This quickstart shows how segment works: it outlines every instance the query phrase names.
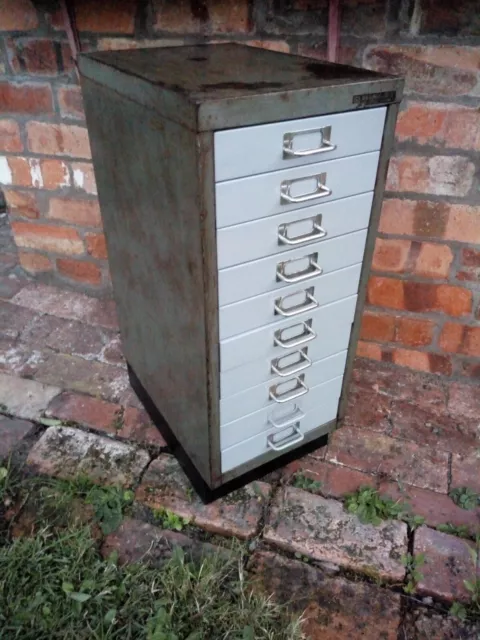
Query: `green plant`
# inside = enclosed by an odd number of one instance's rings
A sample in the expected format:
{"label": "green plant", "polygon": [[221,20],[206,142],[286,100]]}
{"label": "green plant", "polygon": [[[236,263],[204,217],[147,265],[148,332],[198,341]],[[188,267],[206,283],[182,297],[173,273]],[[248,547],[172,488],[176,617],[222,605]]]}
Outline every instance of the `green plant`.
{"label": "green plant", "polygon": [[[417,514],[413,514],[408,512],[406,512],[401,515],[401,519],[409,526],[412,531],[416,530],[418,527],[422,526],[425,522],[425,518]],[[403,505],[407,508],[408,508],[408,505]]]}
{"label": "green plant", "polygon": [[293,479],[293,486],[313,493],[318,493],[321,489],[322,484],[320,481],[316,481],[300,473],[296,473]]}
{"label": "green plant", "polygon": [[401,519],[407,513],[408,505],[384,496],[380,496],[377,490],[367,486],[362,486],[354,493],[347,495],[345,501],[345,507],[347,511],[356,515],[362,523],[368,523],[378,525],[384,520],[393,519]]}
{"label": "green plant", "polygon": [[44,529],[32,537],[22,537],[0,547],[0,637],[27,640],[188,640],[301,640],[304,636],[301,631],[301,620],[290,616],[284,607],[276,604],[269,598],[251,589],[245,579],[242,556],[234,552],[229,556],[213,554],[194,563],[179,549],[158,569],[142,564],[118,566],[115,554],[106,559],[101,557],[88,528],[56,531]]}
{"label": "green plant", "polygon": [[125,409],[122,405],[120,408],[115,411],[113,419],[111,425],[112,428],[117,432],[122,430],[124,426],[124,419]]}
{"label": "green plant", "polygon": [[190,519],[184,518],[167,509],[160,507],[152,510],[153,515],[156,521],[161,523],[162,528],[172,530],[181,531],[190,523]]}
{"label": "green plant", "polygon": [[471,580],[464,580],[464,584],[470,595],[470,601],[465,604],[454,602],[450,610],[450,614],[464,621],[468,618],[475,620],[480,620],[480,534],[476,535],[476,547],[472,548],[469,544],[468,547],[472,560],[473,566],[473,576]]}
{"label": "green plant", "polygon": [[449,496],[453,501],[457,505],[462,508],[468,510],[472,510],[476,508],[480,503],[480,495],[478,494],[468,487],[460,487],[450,490]]}
{"label": "green plant", "polygon": [[421,553],[414,555],[408,553],[402,557],[401,560],[406,569],[406,583],[403,589],[406,594],[413,594],[416,590],[417,583],[423,579],[423,575],[419,570],[425,562],[425,555]]}
{"label": "green plant", "polygon": [[93,506],[95,513],[95,517],[101,528],[104,534],[109,534],[118,528],[122,521],[125,508],[132,503],[134,499],[134,492],[117,487],[108,487],[94,486],[88,493],[86,497],[86,503]]}
{"label": "green plant", "polygon": [[437,525],[437,530],[442,532],[462,538],[471,538],[469,529],[467,525],[455,525],[451,523],[446,523]]}

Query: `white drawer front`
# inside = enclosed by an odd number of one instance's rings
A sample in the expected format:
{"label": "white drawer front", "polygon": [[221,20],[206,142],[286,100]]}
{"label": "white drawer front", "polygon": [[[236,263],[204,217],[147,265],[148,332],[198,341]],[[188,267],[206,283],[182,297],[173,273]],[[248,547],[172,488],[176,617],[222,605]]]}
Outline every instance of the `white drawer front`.
{"label": "white drawer front", "polygon": [[314,235],[315,230],[313,224],[318,221],[327,234],[323,242],[336,237],[366,228],[369,222],[373,193],[363,194],[310,207],[305,210],[297,210],[217,230],[217,256],[219,269],[251,261],[267,256],[284,253],[294,248],[309,248],[315,240],[304,239],[299,245],[290,245],[282,243],[278,237],[279,232],[285,233],[287,238],[296,241],[302,236]]}
{"label": "white drawer front", "polygon": [[[285,319],[274,325],[268,325],[221,342],[220,351],[221,371],[225,372],[255,360],[270,360],[294,351],[297,346],[283,348],[274,342],[274,335],[279,331],[284,340],[304,333],[302,324],[307,323],[316,337],[300,346],[308,345],[310,350],[316,349],[317,342],[331,341],[335,342],[337,334],[344,331],[344,326],[352,324],[356,305],[357,296],[355,295],[320,308],[310,314],[304,316],[301,321],[297,319]],[[323,347],[318,349],[319,354],[323,352]],[[330,355],[334,351],[325,355]]]}
{"label": "white drawer front", "polygon": [[274,443],[276,447],[285,447],[282,453],[302,445],[301,439],[302,435],[336,418],[342,383],[342,378],[337,378],[315,388],[315,396],[316,404],[296,408],[299,413],[295,414],[295,405],[291,409],[292,421],[297,414],[299,419],[292,426],[280,429],[271,426],[268,420],[269,410],[265,409],[224,426],[220,431],[222,468],[223,473],[272,450],[268,444],[268,438],[273,435]]}
{"label": "white drawer front", "polygon": [[343,376],[346,360],[347,351],[343,351],[337,354],[316,362],[311,366],[300,373],[283,378],[279,377],[257,386],[220,401],[220,421],[222,425],[231,422],[249,414],[268,407],[272,409],[286,402],[288,398],[294,395],[305,394],[313,392],[313,388],[336,377]]}
{"label": "white drawer front", "polygon": [[[245,364],[220,373],[220,395],[223,400],[242,391],[272,380],[278,377],[272,371],[272,364],[283,372],[287,369],[299,368],[303,365],[308,365],[308,359],[313,363],[346,349],[347,349],[350,337],[352,319],[349,315],[346,319],[340,318],[331,323],[330,330],[327,335],[320,335],[315,339],[301,347],[276,353],[275,357],[268,359],[253,360]],[[241,336],[233,340],[242,340]],[[256,358],[256,354],[252,354],[252,358]],[[269,341],[267,348],[272,346]]]}
{"label": "white drawer front", "polygon": [[297,279],[299,283],[309,283],[320,271],[324,275],[342,268],[356,264],[362,261],[367,234],[367,229],[323,242],[317,242],[306,247],[290,251],[280,256],[272,256],[259,260],[219,271],[219,306],[226,305],[273,290],[283,289]]}
{"label": "white drawer front", "polygon": [[[385,106],[374,109],[342,113],[229,130],[215,133],[214,138],[215,162],[215,180],[219,181],[278,170],[372,151],[380,149],[383,132],[386,110]],[[296,155],[305,152],[309,155]]]}
{"label": "white drawer front", "polygon": [[286,318],[283,314],[290,314],[289,319],[293,322],[304,319],[316,308],[357,293],[361,269],[361,263],[326,275],[318,276],[305,284],[290,285],[279,291],[274,291],[219,308],[219,333],[222,340],[264,325],[277,324]]}
{"label": "white drawer front", "polygon": [[217,228],[233,225],[321,203],[371,191],[374,187],[376,177],[379,153],[374,152],[364,154],[251,177],[237,179],[216,184],[216,212]]}

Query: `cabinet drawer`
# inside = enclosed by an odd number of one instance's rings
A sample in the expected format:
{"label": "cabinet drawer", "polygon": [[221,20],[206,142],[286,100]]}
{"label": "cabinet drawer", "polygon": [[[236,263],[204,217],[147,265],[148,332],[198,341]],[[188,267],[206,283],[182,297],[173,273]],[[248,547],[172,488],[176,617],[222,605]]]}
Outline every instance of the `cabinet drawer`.
{"label": "cabinet drawer", "polygon": [[357,264],[323,276],[319,276],[304,284],[290,285],[279,291],[274,291],[219,308],[219,332],[221,340],[266,325],[273,325],[282,321],[287,317],[293,323],[298,320],[303,320],[313,311],[321,306],[352,295],[357,292],[362,264]]}
{"label": "cabinet drawer", "polygon": [[365,154],[250,177],[237,179],[216,184],[216,212],[217,228],[220,228],[274,215],[283,212],[302,208],[328,201],[343,198],[373,190],[376,177],[379,152]]}
{"label": "cabinet drawer", "polygon": [[284,378],[280,377],[275,377],[271,380],[258,386],[243,391],[220,401],[220,421],[222,425],[231,422],[249,414],[268,407],[272,409],[288,401],[287,399],[292,396],[303,397],[301,394],[313,393],[315,387],[336,377],[343,376],[347,352],[343,351],[339,353],[314,363],[308,368],[299,373]]}
{"label": "cabinet drawer", "polygon": [[282,452],[287,451],[301,445],[301,439],[302,435],[336,418],[342,383],[342,378],[337,378],[315,388],[315,405],[290,406],[290,413],[283,416],[284,422],[291,420],[292,424],[283,428],[272,427],[269,418],[280,424],[279,416],[272,416],[271,410],[265,409],[228,424],[220,429],[222,468],[222,473],[270,451],[268,438],[274,434],[279,447],[286,445]]}
{"label": "cabinet drawer", "polygon": [[[308,247],[313,243],[319,242],[315,238],[316,230],[313,224],[318,223],[327,234],[322,242],[326,242],[333,238],[366,228],[369,222],[373,193],[366,193],[344,199],[310,207],[306,210],[294,211],[217,230],[217,257],[219,269],[251,261],[267,256],[284,253],[294,248]],[[296,243],[292,245],[280,240],[279,233]]]}
{"label": "cabinet drawer", "polygon": [[215,133],[214,143],[215,157],[215,181],[221,181],[313,163],[378,150],[381,145],[386,109],[382,107],[369,110],[348,112],[263,125],[233,129]]}
{"label": "cabinet drawer", "polygon": [[312,368],[316,362],[348,348],[351,330],[351,317],[345,319],[338,319],[333,328],[327,336],[319,336],[315,339],[300,347],[282,352],[269,359],[254,360],[245,364],[220,373],[220,397],[224,399],[261,384],[276,379],[276,375],[272,370],[272,364],[282,371],[298,369],[305,365],[309,367],[309,361],[313,363]]}
{"label": "cabinet drawer", "polygon": [[[335,342],[339,334],[343,333],[345,325],[351,326],[354,316],[357,296],[351,296],[337,302],[321,307],[312,313],[307,315],[300,320],[292,319],[285,319],[274,325],[269,325],[220,342],[220,351],[221,371],[225,372],[253,361],[280,357],[308,344],[309,348],[320,354],[329,348],[326,344],[318,347],[318,343]],[[304,324],[308,326],[314,335],[305,335],[304,342],[294,346],[282,347],[274,341],[275,334],[279,334],[284,342],[292,338],[298,341],[306,333]],[[335,352],[330,351],[327,356]]]}
{"label": "cabinet drawer", "polygon": [[320,273],[324,275],[342,268],[356,264],[362,261],[366,239],[367,229],[323,242],[318,242],[302,248],[292,250],[279,256],[270,256],[266,258],[219,271],[219,306],[226,305],[273,290],[280,290],[293,283],[308,283]]}

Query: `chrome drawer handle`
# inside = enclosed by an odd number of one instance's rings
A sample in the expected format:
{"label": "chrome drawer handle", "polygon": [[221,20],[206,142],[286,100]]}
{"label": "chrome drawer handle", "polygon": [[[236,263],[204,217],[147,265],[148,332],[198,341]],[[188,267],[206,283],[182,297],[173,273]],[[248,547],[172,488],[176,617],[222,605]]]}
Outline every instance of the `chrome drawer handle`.
{"label": "chrome drawer handle", "polygon": [[[280,225],[278,229],[278,244],[285,244],[291,246],[296,246],[306,244],[323,238],[327,235],[327,231],[321,226],[322,215],[318,215],[317,216],[300,220],[293,223]],[[289,238],[287,235],[287,231],[290,224],[296,224],[310,220],[313,222],[313,229],[311,233],[301,235],[294,238]]]}
{"label": "chrome drawer handle", "polygon": [[[300,430],[300,424],[295,424],[292,428],[294,432],[284,440],[279,442],[282,444],[276,444],[273,440],[275,434],[272,434],[267,437],[267,446],[274,451],[278,452],[284,450],[293,446],[303,441],[305,436]],[[293,436],[295,436],[293,440],[292,439]]]}
{"label": "chrome drawer handle", "polygon": [[[317,129],[307,130],[285,133],[283,139],[283,155],[284,159],[289,159],[294,158],[311,156],[335,150],[337,146],[330,143],[331,135],[331,125]],[[320,136],[320,146],[316,148],[304,150],[294,150],[293,147],[294,138],[303,134],[314,134],[319,132]]]}
{"label": "chrome drawer handle", "polygon": [[281,385],[286,383],[284,382],[280,383],[272,386],[269,391],[269,395],[270,399],[278,403],[285,403],[300,397],[304,395],[309,392],[309,387],[305,384],[301,378],[296,376],[291,380],[296,380],[297,384],[295,388],[286,392],[279,394],[277,392],[277,388]]}
{"label": "chrome drawer handle", "polygon": [[267,421],[274,427],[278,429],[283,429],[290,426],[296,422],[300,422],[305,416],[304,412],[297,408],[296,408],[295,412],[289,417],[283,421],[275,421],[272,417],[268,417]]}
{"label": "chrome drawer handle", "polygon": [[287,283],[295,283],[303,281],[322,274],[324,270],[318,264],[315,259],[318,254],[312,254],[312,255],[304,257],[309,259],[309,265],[307,269],[295,275],[286,275],[285,270],[286,266],[302,259],[303,258],[285,261],[278,264],[276,271],[277,281],[280,280]]}
{"label": "chrome drawer handle", "polygon": [[[303,203],[330,196],[333,192],[325,184],[327,173],[323,173],[318,175],[308,176],[302,178],[282,181],[280,188],[280,204],[292,204]],[[290,187],[294,184],[308,179],[315,179],[316,183],[315,190],[311,193],[301,196],[294,196],[290,195]]]}
{"label": "chrome drawer handle", "polygon": [[271,372],[281,377],[286,377],[300,372],[312,366],[312,360],[307,356],[306,351],[300,350],[298,353],[300,357],[299,361],[293,365],[285,367],[279,367],[279,361],[283,359],[288,356],[283,356],[279,358],[272,360],[271,365]]}
{"label": "chrome drawer handle", "polygon": [[306,290],[304,291],[306,298],[305,302],[286,309],[280,304],[289,298],[296,295],[302,291],[298,291],[292,294],[278,298],[274,303],[274,307],[275,313],[287,317],[292,317],[308,311],[314,310],[320,306],[318,301],[314,297],[310,291]]}
{"label": "chrome drawer handle", "polygon": [[[274,335],[274,344],[282,348],[288,349],[297,347],[315,339],[318,335],[316,333],[307,322],[302,322],[291,326],[277,330]],[[287,329],[291,329],[297,327],[303,326],[304,330],[299,336],[284,340],[281,339],[282,332]]]}

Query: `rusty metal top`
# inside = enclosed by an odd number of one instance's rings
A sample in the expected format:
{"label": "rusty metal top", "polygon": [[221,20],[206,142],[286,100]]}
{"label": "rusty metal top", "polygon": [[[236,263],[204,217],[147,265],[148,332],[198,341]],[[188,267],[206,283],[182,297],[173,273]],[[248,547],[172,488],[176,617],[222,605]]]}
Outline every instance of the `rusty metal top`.
{"label": "rusty metal top", "polygon": [[[349,66],[317,61],[306,57],[290,55],[237,44],[226,44],[154,48],[90,53],[81,56],[80,69],[82,74],[140,102],[147,103],[172,119],[199,130],[208,130],[317,114],[333,110],[329,102],[322,104],[320,98],[335,88],[339,96],[350,95],[350,110],[400,101],[402,81],[391,76]],[[153,99],[152,89],[156,89],[157,99]],[[376,98],[366,98],[372,94],[378,94]],[[303,107],[297,101],[302,97]]]}

